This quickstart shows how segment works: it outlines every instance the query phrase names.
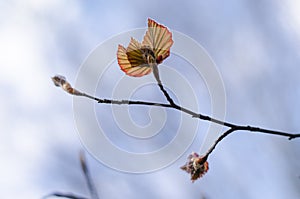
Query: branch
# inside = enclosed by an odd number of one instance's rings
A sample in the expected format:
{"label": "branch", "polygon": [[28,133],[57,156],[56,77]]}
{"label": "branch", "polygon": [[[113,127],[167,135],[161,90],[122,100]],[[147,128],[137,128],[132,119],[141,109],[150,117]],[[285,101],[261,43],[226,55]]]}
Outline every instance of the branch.
{"label": "branch", "polygon": [[[122,100],[104,99],[100,99],[98,98],[79,91],[71,87],[64,77],[60,76],[56,76],[52,78],[55,85],[63,88],[67,92],[72,95],[83,96],[104,104],[113,104],[120,105],[124,104],[131,105],[141,105],[162,107],[175,109],[190,115],[195,118],[202,120],[207,121],[221,125],[230,128],[219,137],[207,152],[204,156],[199,156],[196,152],[189,155],[187,163],[180,168],[190,174],[192,182],[201,177],[207,172],[209,167],[207,160],[209,156],[214,150],[218,144],[227,136],[235,131],[242,130],[250,132],[256,132],[287,137],[290,140],[300,137],[300,134],[295,134],[274,130],[267,129],[256,127],[239,125],[216,119],[206,115],[200,113],[196,113],[175,103],[164,88],[159,77],[158,68],[155,65],[153,72],[158,85],[165,96],[169,103],[169,104],[153,102],[143,101]],[[85,172],[91,194],[93,195],[94,188],[89,182],[89,175]],[[99,199],[97,195],[95,195],[95,199]],[[84,171],[85,171],[84,167],[82,166]]]}
{"label": "branch", "polygon": [[224,126],[235,129],[235,131],[238,130],[242,130],[254,132],[258,132],[267,134],[271,134],[276,135],[288,137],[289,140],[300,137],[300,134],[293,134],[280,131],[273,130],[256,127],[250,126],[249,125],[245,126],[235,124],[219,120],[203,114],[196,113],[190,110],[180,106],[176,104],[170,105],[172,104],[167,104],[154,102],[144,101],[121,100],[101,99],[89,96],[89,98],[96,100],[98,103],[111,104],[115,104],[120,105],[124,104],[133,105],[141,105],[156,106],[161,107],[172,108],[188,114],[195,118],[199,118],[199,119],[215,123]]}
{"label": "branch", "polygon": [[[99,103],[110,104],[115,104],[120,105],[124,104],[131,105],[142,105],[162,107],[170,108],[175,109],[190,115],[195,118],[197,118],[201,120],[207,121],[221,125],[230,128],[235,130],[233,131],[239,130],[243,130],[251,132],[256,132],[281,136],[288,137],[289,140],[294,139],[300,137],[300,134],[296,134],[288,133],[280,131],[273,130],[250,126],[248,125],[242,126],[244,125],[239,125],[216,119],[206,115],[200,113],[196,113],[186,108],[180,106],[173,102],[169,104],[145,101],[122,100],[102,99],[88,95],[73,88],[71,86],[64,78],[62,82],[58,86],[62,87],[64,90],[70,94],[74,95],[86,97],[96,101]],[[61,82],[60,78],[63,76],[56,76],[51,79],[55,82],[55,85],[59,84],[56,82]],[[76,91],[75,95],[74,92],[69,92],[69,90],[72,91]],[[167,93],[166,97],[167,96],[171,97]],[[226,134],[225,137],[227,136]]]}

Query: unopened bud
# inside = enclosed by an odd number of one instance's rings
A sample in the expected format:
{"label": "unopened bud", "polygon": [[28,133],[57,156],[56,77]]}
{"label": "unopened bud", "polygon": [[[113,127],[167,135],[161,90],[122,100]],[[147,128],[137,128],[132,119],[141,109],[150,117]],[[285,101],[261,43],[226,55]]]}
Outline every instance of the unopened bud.
{"label": "unopened bud", "polygon": [[82,96],[83,94],[75,89],[73,88],[72,87],[69,82],[67,82],[65,77],[60,75],[57,75],[51,78],[55,86],[56,86],[60,87],[68,93],[72,95],[77,95]]}

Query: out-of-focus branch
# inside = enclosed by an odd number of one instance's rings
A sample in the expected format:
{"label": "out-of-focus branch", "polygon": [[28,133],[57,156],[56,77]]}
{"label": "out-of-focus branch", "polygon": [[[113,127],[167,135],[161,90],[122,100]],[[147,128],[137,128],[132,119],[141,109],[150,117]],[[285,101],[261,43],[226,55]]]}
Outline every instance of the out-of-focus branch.
{"label": "out-of-focus branch", "polygon": [[[97,191],[90,175],[86,160],[83,150],[80,153],[79,159],[80,157],[80,162],[83,173],[86,180],[91,197],[91,199],[99,199],[99,197]],[[76,195],[72,193],[67,193],[55,192],[43,197],[43,199],[46,199],[52,197],[59,197],[73,199],[90,199],[88,198]]]}
{"label": "out-of-focus branch", "polygon": [[83,151],[80,152],[80,157],[81,167],[85,177],[90,193],[92,199],[99,199],[99,197],[97,193],[97,191],[94,184],[89,172],[87,165],[85,156]]}
{"label": "out-of-focus branch", "polygon": [[52,193],[42,198],[45,199],[52,197],[59,197],[63,198],[76,199],[88,199],[88,198],[80,196],[75,195],[71,193],[66,193],[54,192],[56,193]]}

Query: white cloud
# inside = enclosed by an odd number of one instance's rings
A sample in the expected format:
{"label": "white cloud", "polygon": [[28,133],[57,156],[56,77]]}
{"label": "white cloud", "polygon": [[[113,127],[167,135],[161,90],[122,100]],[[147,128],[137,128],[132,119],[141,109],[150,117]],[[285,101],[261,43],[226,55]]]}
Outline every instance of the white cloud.
{"label": "white cloud", "polygon": [[[57,30],[47,21],[47,17],[53,17],[62,24],[76,19],[80,16],[79,7],[74,1],[70,6],[67,1],[54,0],[40,1],[35,0],[25,1],[21,1],[2,2],[0,25],[1,23],[0,36],[0,86],[1,90],[0,95],[1,100],[0,107],[1,132],[0,137],[1,143],[0,150],[0,154],[3,164],[0,165],[0,183],[2,187],[1,193],[1,197],[6,198],[40,198],[38,187],[34,182],[38,173],[37,169],[39,162],[46,154],[48,139],[53,139],[54,135],[61,132],[63,128],[55,128],[52,121],[46,121],[54,117],[51,108],[64,103],[69,103],[69,110],[67,106],[65,111],[70,115],[71,100],[63,101],[55,100],[52,92],[54,88],[50,78],[50,74],[51,63],[48,56],[49,51],[57,46],[56,39]],[[67,134],[75,136],[72,126],[72,117],[69,117],[68,124],[63,124],[63,127]],[[55,125],[62,125],[58,119]],[[48,14],[52,12],[57,15]],[[68,12],[64,13],[67,8]],[[52,136],[49,132],[53,132]]]}
{"label": "white cloud", "polygon": [[279,13],[281,24],[287,31],[287,33],[291,35],[293,40],[297,40],[297,42],[299,42],[300,30],[300,17],[299,12],[300,2],[296,0],[288,0],[284,1],[279,1],[278,6],[280,12]]}

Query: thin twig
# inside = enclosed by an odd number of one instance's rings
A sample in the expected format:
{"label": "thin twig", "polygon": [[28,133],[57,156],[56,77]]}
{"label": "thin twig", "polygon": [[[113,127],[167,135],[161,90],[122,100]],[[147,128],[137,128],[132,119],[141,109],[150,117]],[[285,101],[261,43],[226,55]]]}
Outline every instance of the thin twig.
{"label": "thin twig", "polygon": [[207,152],[204,156],[203,159],[203,161],[199,164],[203,164],[206,161],[208,157],[213,151],[219,142],[221,141],[230,134],[237,130],[238,129],[233,128],[231,128],[228,130],[220,136],[218,138],[215,142]]}
{"label": "thin twig", "polygon": [[101,99],[95,98],[95,100],[99,103],[109,104],[124,105],[124,104],[131,105],[145,105],[152,106],[165,107],[172,108],[172,105],[163,103],[152,102],[146,101],[142,101],[126,100],[117,100],[105,99]]}
{"label": "thin twig", "polygon": [[159,75],[159,71],[157,65],[154,65],[153,68],[153,73],[158,85],[160,89],[163,93],[166,98],[170,104],[171,105],[175,105],[174,101],[173,100],[170,96],[167,91],[164,87],[160,79]]}
{"label": "thin twig", "polygon": [[244,130],[245,131],[252,131],[264,133],[276,135],[285,136],[289,137],[288,139],[290,140],[296,138],[296,137],[300,137],[300,134],[291,134],[283,132],[270,130],[266,129],[259,128],[255,127],[247,126],[239,126],[237,125],[229,129],[224,133],[220,136],[218,138],[215,142],[207,152],[204,156],[203,158],[203,162],[205,162],[210,154],[212,153],[218,144],[219,143],[226,137],[230,134],[236,131]]}
{"label": "thin twig", "polygon": [[97,191],[90,175],[87,165],[85,156],[83,151],[80,152],[80,157],[81,167],[85,177],[90,193],[92,199],[99,199],[99,197],[97,193]]}

